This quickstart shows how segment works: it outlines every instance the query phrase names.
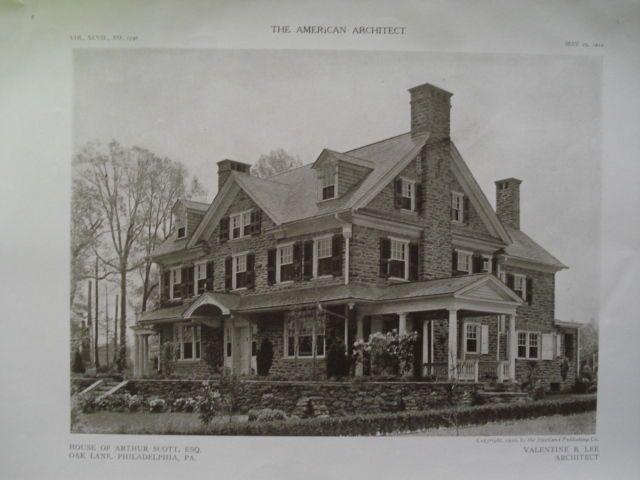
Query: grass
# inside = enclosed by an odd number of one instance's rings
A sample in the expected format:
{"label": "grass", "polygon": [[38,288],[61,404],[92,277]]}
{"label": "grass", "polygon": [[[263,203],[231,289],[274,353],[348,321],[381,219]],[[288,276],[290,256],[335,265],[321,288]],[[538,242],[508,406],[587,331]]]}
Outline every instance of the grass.
{"label": "grass", "polygon": [[[596,411],[568,415],[555,415],[530,419],[496,422],[491,422],[483,425],[463,426],[459,428],[459,436],[475,436],[536,435],[584,435],[595,434],[596,426]],[[415,436],[456,436],[455,428],[450,427],[405,434]]]}

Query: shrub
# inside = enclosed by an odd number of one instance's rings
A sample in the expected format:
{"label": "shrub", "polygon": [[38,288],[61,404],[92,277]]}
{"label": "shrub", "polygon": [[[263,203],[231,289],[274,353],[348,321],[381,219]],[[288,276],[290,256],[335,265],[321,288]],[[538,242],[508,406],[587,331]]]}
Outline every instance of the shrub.
{"label": "shrub", "polygon": [[142,409],[144,405],[144,398],[140,395],[125,393],[124,395],[125,405],[126,409],[131,412],[136,412]]}
{"label": "shrub", "polygon": [[271,342],[268,338],[263,338],[258,351],[256,360],[257,362],[257,371],[258,375],[263,376],[267,376],[272,365],[273,359],[273,346]]}
{"label": "shrub", "polygon": [[348,360],[346,356],[346,352],[345,345],[339,340],[335,340],[328,349],[326,359],[327,377],[343,377],[348,375]]}
{"label": "shrub", "polygon": [[75,373],[82,374],[86,371],[83,359],[78,349],[76,349],[74,355],[72,366],[72,372]]}
{"label": "shrub", "polygon": [[95,398],[89,395],[78,395],[74,398],[76,399],[75,404],[78,410],[84,413],[90,413],[96,410],[96,403]]}
{"label": "shrub", "polygon": [[177,361],[179,354],[179,344],[176,342],[166,342],[161,345],[160,352],[161,370],[164,377],[170,377],[174,373]]}
{"label": "shrub", "polygon": [[197,403],[197,407],[199,418],[205,425],[209,424],[215,415],[219,413],[223,410],[223,404],[222,397],[217,389],[216,391],[212,385],[207,382],[204,382],[202,390],[202,395]]}
{"label": "shrub", "polygon": [[166,403],[165,400],[155,397],[157,398],[153,398],[148,401],[149,411],[153,413],[159,413],[164,411],[166,407]]}
{"label": "shrub", "polygon": [[195,399],[191,397],[181,398],[183,397],[175,399],[172,403],[172,411],[179,412],[186,412],[190,413],[197,410],[198,404],[199,399]]}

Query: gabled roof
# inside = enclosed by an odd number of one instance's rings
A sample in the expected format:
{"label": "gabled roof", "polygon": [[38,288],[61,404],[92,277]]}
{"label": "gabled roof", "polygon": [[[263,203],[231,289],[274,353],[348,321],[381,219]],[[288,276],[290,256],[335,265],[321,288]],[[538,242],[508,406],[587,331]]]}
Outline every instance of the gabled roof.
{"label": "gabled roof", "polygon": [[510,236],[513,241],[504,249],[506,254],[511,257],[549,266],[558,269],[564,269],[569,268],[552,255],[522,231],[507,226],[506,228]]}

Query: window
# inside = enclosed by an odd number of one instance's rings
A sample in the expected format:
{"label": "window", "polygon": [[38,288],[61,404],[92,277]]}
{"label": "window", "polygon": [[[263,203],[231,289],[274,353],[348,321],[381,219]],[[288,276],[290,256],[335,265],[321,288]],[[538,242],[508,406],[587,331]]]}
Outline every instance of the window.
{"label": "window", "polygon": [[276,281],[279,282],[294,281],[293,249],[293,244],[289,244],[278,247],[278,255],[277,259],[278,263],[277,268],[277,277]]}
{"label": "window", "polygon": [[464,194],[459,192],[452,192],[451,205],[451,214],[452,220],[456,222],[463,223],[464,221]]}
{"label": "window", "polygon": [[233,257],[233,283],[232,288],[234,289],[245,288],[247,285],[247,254],[245,253],[243,254],[239,254]]}
{"label": "window", "polygon": [[251,210],[243,212],[237,213],[230,216],[230,227],[229,231],[230,239],[235,239],[243,237],[249,234],[248,228],[251,224]]}
{"label": "window", "polygon": [[199,294],[205,292],[206,282],[206,270],[207,268],[206,263],[199,263],[194,265],[195,285],[195,294]]}
{"label": "window", "polygon": [[182,294],[181,290],[182,288],[182,272],[180,266],[171,270],[171,299],[177,299],[181,298]]}
{"label": "window", "polygon": [[316,260],[315,271],[314,277],[318,277],[332,275],[332,258],[333,254],[332,243],[332,235],[315,239],[315,256]]}
{"label": "window", "polygon": [[319,182],[320,196],[319,194],[321,200],[326,200],[335,198],[337,195],[337,165],[327,165],[320,170]]}
{"label": "window", "polygon": [[472,260],[473,256],[472,252],[457,250],[457,270],[461,272],[465,272],[471,274],[472,272]]}
{"label": "window", "polygon": [[514,285],[513,289],[521,298],[526,299],[526,275],[514,274]]}
{"label": "window", "polygon": [[466,324],[466,352],[471,353],[479,353],[479,339],[480,325],[476,324]]}
{"label": "window", "polygon": [[196,360],[201,358],[201,326],[185,325],[176,325],[175,335],[179,348],[179,360]]}
{"label": "window", "polygon": [[395,239],[391,239],[391,255],[389,261],[389,276],[393,278],[402,279],[408,279],[408,250],[409,242],[404,240]]}
{"label": "window", "polygon": [[406,210],[415,211],[415,182],[407,179],[401,178],[401,208]]}
{"label": "window", "polygon": [[491,273],[492,271],[492,257],[487,255],[483,255],[482,258],[482,272],[487,272]]}
{"label": "window", "polygon": [[178,233],[178,239],[181,239],[186,237],[186,228],[184,225],[183,227],[179,227],[177,231]]}
{"label": "window", "polygon": [[518,340],[518,345],[517,356],[521,359],[539,359],[540,333],[534,332],[518,332],[517,336]]}
{"label": "window", "polygon": [[325,353],[325,326],[323,320],[308,319],[298,320],[293,319],[286,323],[284,335],[285,341],[285,355],[288,357],[313,357],[315,352],[315,357],[323,357]]}

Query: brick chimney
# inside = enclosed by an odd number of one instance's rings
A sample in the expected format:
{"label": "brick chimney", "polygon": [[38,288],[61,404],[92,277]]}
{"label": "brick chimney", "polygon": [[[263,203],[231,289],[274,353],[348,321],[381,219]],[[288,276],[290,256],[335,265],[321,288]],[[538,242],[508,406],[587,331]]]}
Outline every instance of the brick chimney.
{"label": "brick chimney", "polygon": [[411,96],[411,135],[422,135],[426,133],[430,133],[430,141],[436,141],[450,138],[450,114],[451,104],[450,99],[453,94],[428,83],[426,83],[409,89]]}
{"label": "brick chimney", "polygon": [[509,226],[515,229],[520,229],[520,188],[521,180],[514,178],[509,178],[495,181],[496,187],[496,212],[499,219],[504,225]]}
{"label": "brick chimney", "polygon": [[242,173],[249,174],[250,172],[251,165],[245,163],[232,160],[228,159],[225,159],[217,162],[218,168],[218,190],[220,190],[230,175],[232,171],[237,171]]}

